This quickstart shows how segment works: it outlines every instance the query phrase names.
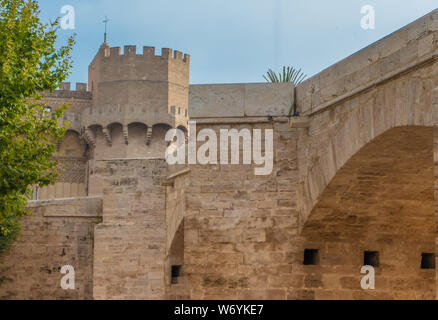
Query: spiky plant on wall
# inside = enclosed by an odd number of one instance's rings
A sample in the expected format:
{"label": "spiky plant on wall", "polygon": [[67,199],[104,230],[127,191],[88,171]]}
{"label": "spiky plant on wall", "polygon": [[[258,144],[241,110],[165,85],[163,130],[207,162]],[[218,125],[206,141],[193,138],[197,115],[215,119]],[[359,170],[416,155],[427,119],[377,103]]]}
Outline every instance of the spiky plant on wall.
{"label": "spiky plant on wall", "polygon": [[278,75],[271,69],[268,70],[266,75],[263,76],[264,78],[267,82],[278,83],[293,83],[295,87],[296,86],[302,82],[303,81],[304,81],[307,76],[301,70],[301,69],[298,70],[293,67],[288,67],[284,66],[282,72],[278,73]]}
{"label": "spiky plant on wall", "polygon": [[[289,67],[283,66],[283,71],[277,74],[271,69],[267,71],[266,75],[262,75],[267,82],[276,83],[292,83],[295,87],[303,81],[304,81],[307,76],[300,69],[298,70],[293,67]],[[294,101],[290,109],[288,117],[292,115],[295,117],[299,115],[295,101]]]}

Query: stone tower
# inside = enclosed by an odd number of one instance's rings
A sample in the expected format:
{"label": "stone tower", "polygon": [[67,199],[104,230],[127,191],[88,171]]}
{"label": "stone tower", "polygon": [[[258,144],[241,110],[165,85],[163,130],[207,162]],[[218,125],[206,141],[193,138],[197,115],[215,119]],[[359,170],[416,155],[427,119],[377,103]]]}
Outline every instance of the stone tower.
{"label": "stone tower", "polygon": [[[162,181],[167,175],[167,165],[164,159],[167,145],[165,138],[167,131],[172,128],[187,129],[189,78],[189,55],[163,48],[161,56],[156,56],[154,47],[143,47],[143,54],[136,54],[136,46],[125,46],[123,54],[120,47],[110,48],[105,42],[89,66],[89,86],[92,96],[92,104],[89,110],[85,110],[82,117],[83,124],[82,135],[88,144],[89,168],[89,195],[103,195],[103,221],[94,227],[94,258],[93,273],[98,276],[93,281],[93,291],[96,298],[105,299],[112,296],[149,299],[154,298],[163,298],[165,293],[165,257],[166,235],[165,214],[166,202],[166,187],[162,185]],[[113,159],[126,159],[121,166],[112,164],[121,162]],[[125,291],[126,283],[131,288]]]}
{"label": "stone tower", "polygon": [[[124,46],[123,54],[120,47],[111,48],[104,42],[89,67],[89,88],[92,94],[92,106],[83,112],[82,118],[83,128],[82,135],[89,147],[89,158],[93,160],[134,158],[163,158],[166,148],[165,135],[168,129],[178,127],[185,130],[187,124],[190,56],[164,47],[160,56],[155,55],[155,47],[143,47],[143,54],[137,54],[136,46]],[[93,161],[90,162],[90,194],[101,194],[101,182],[93,178]]]}

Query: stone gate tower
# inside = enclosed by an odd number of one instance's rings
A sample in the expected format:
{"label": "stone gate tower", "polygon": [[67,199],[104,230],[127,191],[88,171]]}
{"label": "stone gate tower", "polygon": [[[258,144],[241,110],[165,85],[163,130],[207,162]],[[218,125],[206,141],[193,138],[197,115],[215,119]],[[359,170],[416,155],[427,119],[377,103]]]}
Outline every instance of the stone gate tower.
{"label": "stone gate tower", "polygon": [[94,258],[93,273],[97,276],[93,280],[93,295],[98,298],[122,297],[151,299],[156,298],[164,298],[165,290],[166,223],[165,219],[166,201],[166,187],[162,185],[162,181],[167,175],[167,165],[164,159],[167,143],[164,138],[168,130],[172,128],[187,129],[189,81],[189,55],[169,49],[162,49],[161,56],[156,56],[154,47],[143,47],[143,54],[137,54],[135,46],[125,46],[123,54],[120,47],[111,48],[104,42],[89,67],[89,86],[92,96],[92,103],[89,109],[84,111],[82,117],[82,136],[88,147],[89,167],[89,195],[103,195],[103,221],[94,227]]}
{"label": "stone gate tower", "polygon": [[155,56],[155,47],[143,47],[143,54],[137,54],[136,46],[125,46],[123,54],[120,47],[111,48],[108,44],[104,42],[89,67],[89,88],[92,94],[92,106],[83,112],[82,119],[83,126],[82,135],[89,147],[90,173],[89,194],[101,194],[101,182],[93,176],[93,160],[136,158],[163,158],[166,149],[165,134],[168,129],[180,127],[185,130],[187,124],[190,56],[164,47],[160,56]]}

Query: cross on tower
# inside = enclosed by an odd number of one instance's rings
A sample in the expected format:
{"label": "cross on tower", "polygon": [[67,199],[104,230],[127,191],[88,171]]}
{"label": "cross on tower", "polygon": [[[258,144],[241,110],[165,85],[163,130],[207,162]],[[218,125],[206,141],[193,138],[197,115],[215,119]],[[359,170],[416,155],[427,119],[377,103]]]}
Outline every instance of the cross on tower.
{"label": "cross on tower", "polygon": [[105,20],[103,20],[104,25],[105,23],[105,27],[104,42],[106,45],[107,41],[107,25],[110,20],[106,17],[108,16],[105,16]]}

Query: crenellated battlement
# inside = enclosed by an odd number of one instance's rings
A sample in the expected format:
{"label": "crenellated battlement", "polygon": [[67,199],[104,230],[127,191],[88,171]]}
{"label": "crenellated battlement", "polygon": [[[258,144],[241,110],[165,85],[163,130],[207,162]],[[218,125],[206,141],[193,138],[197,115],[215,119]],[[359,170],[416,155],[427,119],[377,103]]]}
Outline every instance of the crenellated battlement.
{"label": "crenellated battlement", "polygon": [[[72,90],[74,91],[83,92],[87,92],[87,83],[76,83],[76,90]],[[71,83],[69,82],[63,82],[58,90],[61,91],[72,91],[71,88]]]}
{"label": "crenellated battlement", "polygon": [[134,45],[130,45],[111,47],[104,42],[89,68],[89,87],[92,93],[92,105],[81,112],[81,124],[86,133],[84,137],[94,159],[136,157],[163,157],[166,146],[165,135],[168,129],[187,125],[189,77],[190,55],[168,48],[161,48],[161,54],[157,55],[155,47],[144,46],[142,51]]}
{"label": "crenellated battlement", "polygon": [[50,93],[46,93],[45,92],[44,97],[49,98],[54,98],[68,99],[70,98],[92,100],[92,95],[90,91],[87,91],[87,84],[85,83],[76,83],[75,90],[71,90],[71,83],[69,82],[63,82],[60,87],[56,90]]}
{"label": "crenellated battlement", "polygon": [[101,47],[89,68],[89,86],[93,96],[93,111],[98,110],[103,113],[111,113],[112,106],[116,105],[122,108],[128,106],[136,110],[127,112],[131,114],[140,113],[140,117],[149,114],[151,119],[157,117],[167,121],[169,108],[174,105],[187,110],[188,106],[188,98],[190,55],[168,48],[161,48],[161,55],[157,55],[155,46],[144,46],[141,54],[137,52],[137,46],[130,45],[111,47],[105,43]]}
{"label": "crenellated battlement", "polygon": [[190,62],[190,54],[184,54],[180,51],[167,48],[162,48],[161,55],[156,55],[156,47],[144,46],[142,54],[137,54],[137,47],[134,45],[124,45],[122,54],[122,47],[109,47],[105,48],[104,55],[105,58],[118,57],[123,57],[121,56],[130,57],[134,56],[138,57],[142,56],[146,58],[159,58],[163,59],[170,60],[180,61],[188,63]]}

